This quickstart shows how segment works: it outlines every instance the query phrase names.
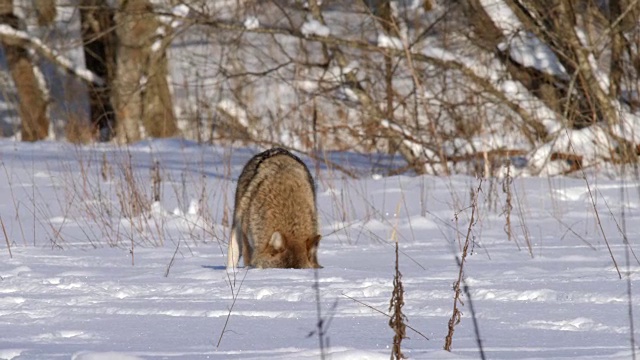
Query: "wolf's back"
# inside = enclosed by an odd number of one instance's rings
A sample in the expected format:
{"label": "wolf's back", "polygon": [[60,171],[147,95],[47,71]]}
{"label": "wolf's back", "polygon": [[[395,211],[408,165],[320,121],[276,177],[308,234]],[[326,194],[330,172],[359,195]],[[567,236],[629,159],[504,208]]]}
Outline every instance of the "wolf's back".
{"label": "wolf's back", "polygon": [[[260,267],[319,267],[315,253],[319,239],[317,220],[315,184],[307,167],[298,157],[281,148],[274,148],[254,156],[244,167],[237,184],[232,231],[232,241],[241,238],[244,249],[245,265],[249,264]],[[282,251],[276,251],[273,246],[276,235],[280,245]],[[304,260],[308,253],[311,260]]]}
{"label": "wolf's back", "polygon": [[[285,162],[290,166],[295,165],[289,160],[294,160],[305,173],[307,181],[313,193],[314,207],[316,198],[315,189],[315,183],[307,167],[301,159],[285,149],[276,147],[265,151],[252,157],[244,167],[238,180],[235,196],[235,204],[233,221],[239,220],[238,217],[242,217],[248,208],[251,197],[252,199],[257,188],[256,183],[270,175],[275,176],[273,164]],[[274,163],[268,161],[280,156],[286,157],[280,161]]]}
{"label": "wolf's back", "polygon": [[235,198],[236,204],[245,196],[250,184],[254,179],[260,168],[268,160],[277,156],[285,156],[296,161],[306,172],[306,177],[314,192],[314,201],[315,199],[315,183],[308,169],[302,160],[298,157],[285,149],[276,147],[265,151],[254,156],[250,160],[244,167],[238,180]]}

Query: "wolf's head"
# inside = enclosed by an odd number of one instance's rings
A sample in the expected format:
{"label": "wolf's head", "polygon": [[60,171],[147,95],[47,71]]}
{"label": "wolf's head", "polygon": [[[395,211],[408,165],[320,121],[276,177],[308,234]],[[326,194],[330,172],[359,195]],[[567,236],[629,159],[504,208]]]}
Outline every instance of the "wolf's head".
{"label": "wolf's head", "polygon": [[322,268],[317,261],[317,250],[321,235],[314,235],[302,241],[297,241],[284,237],[281,233],[276,231],[272,235],[266,247],[260,256],[256,259],[255,266],[259,268],[295,268],[299,269],[308,268]]}

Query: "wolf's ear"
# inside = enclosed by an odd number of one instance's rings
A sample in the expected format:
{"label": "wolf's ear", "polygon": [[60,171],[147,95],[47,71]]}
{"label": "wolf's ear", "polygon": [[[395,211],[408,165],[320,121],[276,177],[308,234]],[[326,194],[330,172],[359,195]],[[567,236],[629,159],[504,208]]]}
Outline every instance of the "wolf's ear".
{"label": "wolf's ear", "polygon": [[321,239],[321,235],[317,234],[319,235],[312,236],[307,239],[307,244],[306,242],[307,248],[307,250],[310,251],[318,247],[320,239]]}
{"label": "wolf's ear", "polygon": [[269,246],[270,246],[275,250],[279,251],[283,249],[284,247],[284,242],[280,233],[276,231],[276,232],[273,233],[269,242]]}

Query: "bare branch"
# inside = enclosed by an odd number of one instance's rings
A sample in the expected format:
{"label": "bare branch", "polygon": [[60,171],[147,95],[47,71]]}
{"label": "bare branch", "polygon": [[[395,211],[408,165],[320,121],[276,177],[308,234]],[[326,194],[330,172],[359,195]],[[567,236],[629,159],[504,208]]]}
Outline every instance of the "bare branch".
{"label": "bare branch", "polygon": [[86,82],[98,85],[104,85],[104,79],[87,70],[74,65],[72,61],[58,52],[58,51],[47,46],[41,40],[30,35],[24,31],[17,30],[6,24],[0,24],[0,39],[7,44],[27,47],[32,49],[58,66]]}

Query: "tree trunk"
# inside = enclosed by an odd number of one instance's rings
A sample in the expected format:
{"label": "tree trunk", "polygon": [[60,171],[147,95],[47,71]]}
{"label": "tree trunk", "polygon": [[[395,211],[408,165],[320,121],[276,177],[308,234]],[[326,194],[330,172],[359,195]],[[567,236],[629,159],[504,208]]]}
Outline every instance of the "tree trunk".
{"label": "tree trunk", "polygon": [[[49,128],[49,120],[47,112],[48,105],[46,96],[44,91],[39,83],[38,75],[40,75],[26,49],[19,45],[12,45],[5,42],[3,45],[5,51],[8,67],[16,87],[19,100],[18,111],[22,124],[21,135],[22,141],[36,141],[44,139],[48,136]],[[0,0],[0,23],[7,24],[16,29],[20,29],[20,20],[13,12],[13,0]]]}
{"label": "tree trunk", "polygon": [[115,22],[112,8],[108,5],[106,0],[82,0],[80,7],[80,13],[84,56],[87,69],[104,79],[104,85],[89,84],[90,112],[91,123],[97,133],[100,141],[108,141],[112,138],[115,127],[115,115],[112,104],[112,89],[115,76],[116,56],[116,39],[113,30]]}
{"label": "tree trunk", "polygon": [[39,27],[40,26],[50,26],[54,21],[57,15],[56,2],[55,0],[33,0],[33,4],[36,14]]}
{"label": "tree trunk", "polygon": [[147,69],[147,74],[148,82],[145,90],[143,93],[143,124],[149,136],[156,137],[169,137],[177,135],[178,130],[173,109],[172,98],[169,86],[168,77],[168,62],[165,49],[163,45],[160,49],[155,51],[151,50],[148,61],[149,65]]}
{"label": "tree trunk", "polygon": [[120,143],[139,141],[143,135],[154,137],[165,137],[177,135],[177,128],[167,79],[168,67],[165,53],[166,45],[154,46],[154,41],[162,41],[157,38],[157,29],[161,25],[154,14],[149,0],[120,0],[119,7],[116,17],[116,32],[119,39],[116,75],[115,103],[118,121],[117,126],[117,136]]}

